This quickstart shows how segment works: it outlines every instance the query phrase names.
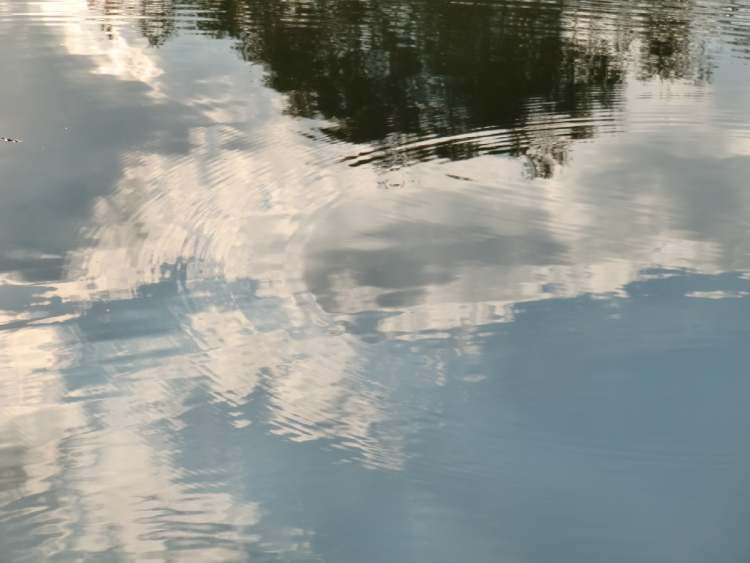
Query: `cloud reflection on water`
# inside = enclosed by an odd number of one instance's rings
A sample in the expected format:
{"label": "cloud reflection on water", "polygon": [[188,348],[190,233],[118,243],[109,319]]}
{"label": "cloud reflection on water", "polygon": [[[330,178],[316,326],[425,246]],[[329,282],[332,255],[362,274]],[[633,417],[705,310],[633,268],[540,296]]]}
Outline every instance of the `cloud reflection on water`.
{"label": "cloud reflection on water", "polygon": [[[471,543],[478,561],[502,553],[519,560],[548,561],[562,547],[592,559],[626,539],[666,556],[654,529],[671,538],[669,508],[688,491],[700,491],[688,501],[703,505],[682,515],[686,561],[702,545],[729,555],[742,552],[714,528],[715,516],[741,522],[745,509],[715,483],[742,483],[747,460],[732,451],[745,425],[737,394],[740,372],[725,371],[706,396],[698,382],[723,353],[744,365],[746,278],[726,272],[750,270],[746,261],[747,122],[724,125],[742,111],[747,81],[714,73],[715,85],[649,80],[624,86],[615,136],[586,136],[554,174],[525,174],[522,160],[483,154],[470,159],[403,160],[399,166],[353,165],[347,158],[380,145],[320,142],[329,122],[287,114],[290,98],[268,87],[265,68],[223,55],[232,43],[184,34],[155,50],[128,28],[94,29],[81,23],[84,5],[55,6],[52,28],[33,32],[47,44],[60,40],[67,49],[64,88],[39,94],[44,109],[53,95],[68,107],[82,90],[97,102],[64,119],[86,149],[66,150],[64,134],[46,140],[60,147],[46,174],[32,175],[39,153],[20,153],[19,164],[1,163],[13,186],[25,187],[24,174],[37,182],[5,211],[8,246],[31,246],[8,257],[0,298],[2,309],[3,414],[0,446],[14,462],[3,465],[0,498],[14,518],[0,525],[19,543],[8,552],[44,559],[57,554],[192,558],[221,561],[255,554],[271,559],[308,561],[325,551],[351,560],[369,539],[359,499],[385,531],[410,530],[414,553],[434,561],[457,561]],[[699,350],[684,359],[687,385],[674,387],[658,355],[690,345]],[[647,473],[649,486],[619,472],[614,460],[624,458]],[[542,539],[533,531],[534,505],[544,505],[550,528]],[[27,70],[29,80],[47,83],[60,54],[42,70]],[[25,205],[42,213],[34,229],[23,229]],[[638,376],[654,378],[651,397],[643,401]],[[427,541],[453,529],[464,542]],[[607,492],[606,519],[590,490]],[[662,405],[675,399],[684,407],[666,418]],[[725,64],[744,78],[749,70],[729,57]],[[18,532],[29,523],[35,527],[36,545]],[[51,177],[67,189],[48,200]],[[337,482],[343,500],[331,499],[328,479]],[[504,534],[482,533],[490,520],[503,527]],[[363,481],[383,498],[370,499],[361,491]],[[581,528],[593,537],[581,544],[573,540]],[[612,349],[611,342],[627,343],[625,354]],[[101,144],[98,129],[116,138]],[[388,149],[398,160],[400,138]],[[51,128],[37,124],[38,138]]]}

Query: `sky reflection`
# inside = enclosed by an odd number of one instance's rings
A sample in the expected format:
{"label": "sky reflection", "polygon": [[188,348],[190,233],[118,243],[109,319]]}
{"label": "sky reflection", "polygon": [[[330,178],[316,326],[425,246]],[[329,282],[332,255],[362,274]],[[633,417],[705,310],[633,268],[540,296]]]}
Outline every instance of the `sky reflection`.
{"label": "sky reflection", "polygon": [[[0,9],[0,36],[14,48],[0,55],[11,88],[0,89],[4,135],[23,137],[25,143],[0,145],[0,367],[0,546],[10,561],[66,560],[457,561],[604,561],[625,553],[629,561],[744,561],[747,471],[745,377],[749,281],[746,180],[750,172],[746,6],[731,2],[614,6],[609,3],[480,3],[459,19],[459,5],[404,2],[357,5],[305,3],[40,2]],[[451,50],[474,29],[478,42]]]}

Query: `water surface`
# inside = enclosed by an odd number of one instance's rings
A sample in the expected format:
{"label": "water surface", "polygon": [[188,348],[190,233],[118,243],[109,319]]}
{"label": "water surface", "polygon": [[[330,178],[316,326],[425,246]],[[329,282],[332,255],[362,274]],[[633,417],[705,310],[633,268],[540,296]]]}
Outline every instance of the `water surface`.
{"label": "water surface", "polygon": [[750,557],[749,347],[750,319],[750,5],[744,0],[488,0],[469,2],[438,0],[9,0],[0,5],[0,356],[0,561],[217,561],[363,563],[747,562]]}

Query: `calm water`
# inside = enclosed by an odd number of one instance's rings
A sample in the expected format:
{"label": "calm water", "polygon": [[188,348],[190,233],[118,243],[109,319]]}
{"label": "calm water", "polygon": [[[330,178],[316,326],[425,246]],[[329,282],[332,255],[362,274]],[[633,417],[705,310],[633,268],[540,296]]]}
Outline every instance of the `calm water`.
{"label": "calm water", "polygon": [[5,0],[0,3],[0,137],[0,234],[0,562],[91,561],[405,563],[747,563],[750,558],[750,8],[749,0],[482,0],[467,2],[440,0]]}

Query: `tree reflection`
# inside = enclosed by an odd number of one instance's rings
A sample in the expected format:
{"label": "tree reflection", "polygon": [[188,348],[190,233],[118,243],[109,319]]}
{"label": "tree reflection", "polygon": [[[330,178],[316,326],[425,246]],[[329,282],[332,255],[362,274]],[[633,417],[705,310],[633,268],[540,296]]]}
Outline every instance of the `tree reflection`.
{"label": "tree reflection", "polygon": [[694,79],[700,81],[710,80],[711,70],[710,58],[706,56],[706,42],[691,33],[693,18],[690,2],[684,0],[674,5],[655,4],[647,14],[647,20],[643,32],[643,39],[641,49],[641,60],[640,79],[647,79],[657,77],[663,79]]}
{"label": "tree reflection", "polygon": [[[560,34],[563,5],[540,2],[465,5],[448,2],[355,3],[321,1],[307,4],[260,2],[242,4],[245,22],[251,22],[241,37],[241,53],[248,60],[265,62],[269,70],[269,85],[289,95],[289,112],[302,116],[322,116],[338,123],[327,132],[338,138],[353,142],[369,142],[384,139],[389,133],[447,136],[483,128],[521,129],[542,106],[544,112],[573,117],[589,115],[598,108],[610,107],[623,74],[621,63],[605,51],[565,41]],[[469,143],[454,151],[442,150],[439,156],[464,159],[483,149],[472,150]],[[529,143],[524,140],[507,152],[525,151]],[[316,25],[299,25],[303,9],[305,20]],[[529,101],[543,102],[530,107]]]}
{"label": "tree reflection", "polygon": [[[218,38],[233,38],[243,59],[266,65],[270,87],[288,95],[287,112],[298,117],[321,117],[333,122],[324,132],[333,138],[355,143],[380,143],[394,150],[393,139],[442,138],[490,129],[506,131],[502,142],[439,142],[408,153],[415,159],[443,158],[455,160],[488,153],[501,153],[527,157],[530,175],[548,177],[566,160],[570,140],[593,137],[618,110],[621,91],[631,61],[637,60],[638,78],[710,80],[712,63],[705,42],[699,39],[702,24],[693,1],[669,3],[659,1],[590,6],[585,0],[571,2],[528,0],[514,2],[488,1],[469,4],[440,0],[431,1],[273,0],[196,0],[180,6],[181,13],[200,14],[199,19],[186,19],[179,24]],[[138,10],[144,18],[140,27],[151,45],[162,45],[175,31],[175,8],[171,1],[141,0]],[[554,122],[554,127],[539,131],[529,125],[542,120]]]}
{"label": "tree reflection", "polygon": [[[153,48],[162,45],[176,33],[176,12],[174,2],[161,0],[88,0],[89,6],[98,7],[105,15],[112,16],[125,15],[138,17],[138,29]],[[103,30],[109,38],[113,39],[112,25],[108,23],[103,26]]]}

